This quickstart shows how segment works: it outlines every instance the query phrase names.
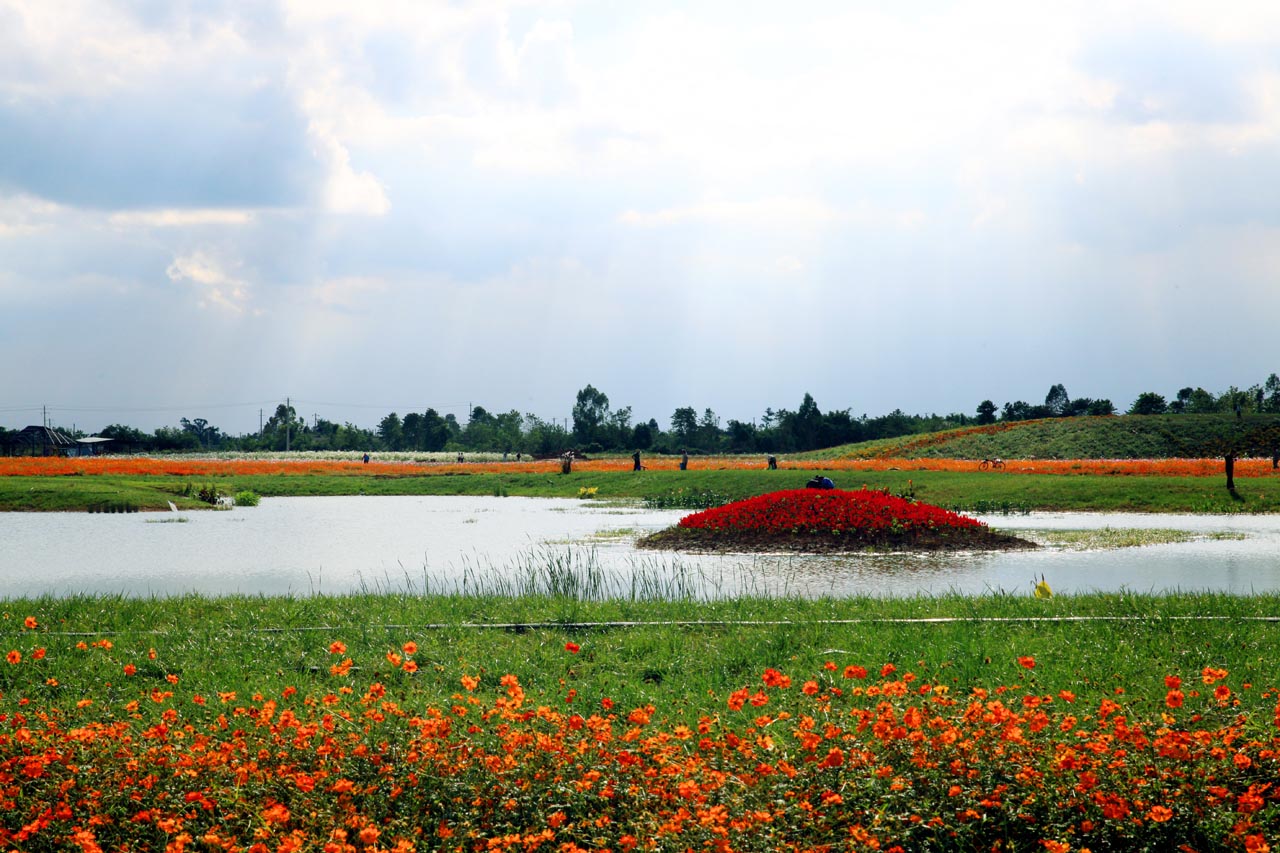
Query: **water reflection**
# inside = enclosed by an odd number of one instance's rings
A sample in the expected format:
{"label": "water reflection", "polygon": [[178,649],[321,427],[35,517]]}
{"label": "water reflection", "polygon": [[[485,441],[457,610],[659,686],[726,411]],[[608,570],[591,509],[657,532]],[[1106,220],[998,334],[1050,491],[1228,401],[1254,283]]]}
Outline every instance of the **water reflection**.
{"label": "water reflection", "polygon": [[745,593],[843,596],[1029,590],[1032,579],[1044,574],[1058,592],[1129,589],[1137,591],[1212,590],[1239,593],[1280,590],[1280,517],[1056,514],[984,518],[994,527],[1012,531],[1031,529],[1162,528],[1243,534],[1244,539],[1214,539],[1104,551],[1060,551],[927,555],[682,555],[635,551],[635,536],[673,524],[683,513],[614,507],[589,501],[483,497],[335,497],[265,499],[259,507],[219,512],[120,515],[0,513],[0,580],[5,596],[110,592],[134,596],[204,593],[287,594],[340,593],[365,589],[522,591],[540,583],[579,583],[566,578],[575,573],[611,594],[720,596]]}

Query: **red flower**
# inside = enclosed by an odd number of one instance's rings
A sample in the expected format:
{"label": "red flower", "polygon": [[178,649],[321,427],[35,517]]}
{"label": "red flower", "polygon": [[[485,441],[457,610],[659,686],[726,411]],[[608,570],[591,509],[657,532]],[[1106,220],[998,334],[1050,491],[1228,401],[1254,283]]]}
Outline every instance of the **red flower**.
{"label": "red flower", "polygon": [[1036,663],[1033,657],[1027,656],[1020,656],[1017,660],[1020,666],[1028,669],[1032,669],[1035,667]]}
{"label": "red flower", "polygon": [[566,642],[564,647],[566,651],[572,654],[577,654],[580,650],[580,646],[573,642]]}

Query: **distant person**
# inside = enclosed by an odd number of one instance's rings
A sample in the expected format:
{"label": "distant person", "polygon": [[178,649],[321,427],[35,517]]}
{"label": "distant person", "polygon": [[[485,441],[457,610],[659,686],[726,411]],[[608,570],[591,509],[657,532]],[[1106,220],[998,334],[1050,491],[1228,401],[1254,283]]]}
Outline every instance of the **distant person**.
{"label": "distant person", "polygon": [[776,456],[771,454],[767,456],[767,470],[777,470],[777,461]]}
{"label": "distant person", "polygon": [[806,488],[821,489],[835,489],[834,481],[820,474],[815,476],[806,483]]}
{"label": "distant person", "polygon": [[363,456],[363,464],[368,464],[370,461],[370,454],[366,452]]}
{"label": "distant person", "polygon": [[522,460],[522,452],[518,450],[517,455],[517,462],[523,461]]}
{"label": "distant person", "polygon": [[638,450],[632,455],[633,461],[633,471],[642,471],[641,455]]}
{"label": "distant person", "polygon": [[687,470],[689,457],[687,452],[685,449],[681,449],[681,460],[679,464],[679,470],[683,471]]}
{"label": "distant person", "polygon": [[503,451],[502,460],[504,463],[508,461],[508,451],[505,450]]}

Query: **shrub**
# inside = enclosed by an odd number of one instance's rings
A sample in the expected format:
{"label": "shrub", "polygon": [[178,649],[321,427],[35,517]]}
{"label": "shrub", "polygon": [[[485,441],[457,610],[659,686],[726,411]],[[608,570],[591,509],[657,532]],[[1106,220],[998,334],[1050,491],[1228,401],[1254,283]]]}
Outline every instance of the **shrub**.
{"label": "shrub", "polygon": [[243,490],[236,493],[234,497],[234,502],[236,506],[256,506],[260,503],[261,496],[251,490]]}

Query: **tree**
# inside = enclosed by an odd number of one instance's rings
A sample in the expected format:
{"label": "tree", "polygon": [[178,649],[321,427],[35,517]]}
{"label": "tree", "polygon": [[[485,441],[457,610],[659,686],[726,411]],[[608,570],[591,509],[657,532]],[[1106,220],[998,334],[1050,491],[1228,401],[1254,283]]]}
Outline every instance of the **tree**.
{"label": "tree", "polygon": [[719,419],[710,407],[706,408],[698,426],[697,446],[702,449],[714,452],[720,444],[721,432],[719,425]]}
{"label": "tree", "polygon": [[1280,413],[1280,377],[1275,372],[1268,376],[1263,386],[1266,393],[1264,404],[1264,410],[1269,413]]}
{"label": "tree", "polygon": [[385,449],[393,451],[401,450],[403,446],[403,440],[402,423],[397,413],[393,412],[385,416],[379,423],[377,430],[380,439]]}
{"label": "tree", "polygon": [[211,426],[206,419],[200,418],[189,420],[185,417],[180,419],[180,425],[182,429],[194,435],[200,446],[207,449],[220,443],[221,437],[219,427]]}
{"label": "tree", "polygon": [[790,430],[793,434],[796,445],[800,450],[817,449],[822,422],[822,415],[816,403],[810,393],[806,392],[799,408],[790,423]]}
{"label": "tree", "polygon": [[997,408],[991,400],[987,399],[982,401],[977,408],[977,423],[982,425],[995,423]]}
{"label": "tree", "polygon": [[292,449],[292,441],[294,437],[301,433],[303,424],[298,418],[295,410],[291,405],[279,404],[275,412],[264,425],[262,431],[262,438],[264,443],[269,449],[278,450]]}
{"label": "tree", "polygon": [[1166,413],[1167,407],[1165,399],[1161,394],[1153,392],[1142,392],[1130,407],[1129,414],[1140,415],[1153,415]]}
{"label": "tree", "polygon": [[606,395],[589,384],[578,392],[572,412],[573,424],[573,431],[577,440],[581,443],[586,444],[599,441],[601,437],[601,428],[609,414],[609,401]]}
{"label": "tree", "polygon": [[682,407],[675,410],[671,418],[671,431],[677,439],[680,444],[687,447],[692,445],[696,436],[698,427],[697,415],[695,409],[691,407]]}
{"label": "tree", "polygon": [[1110,416],[1115,414],[1115,408],[1112,402],[1108,399],[1100,399],[1090,401],[1086,414],[1093,416]]}
{"label": "tree", "polygon": [[655,437],[656,431],[652,429],[648,423],[640,423],[635,426],[632,432],[630,445],[640,450],[646,450],[652,447]]}
{"label": "tree", "polygon": [[1061,417],[1066,414],[1070,405],[1070,399],[1063,384],[1053,384],[1047,394],[1045,400],[1045,405],[1052,417]]}

